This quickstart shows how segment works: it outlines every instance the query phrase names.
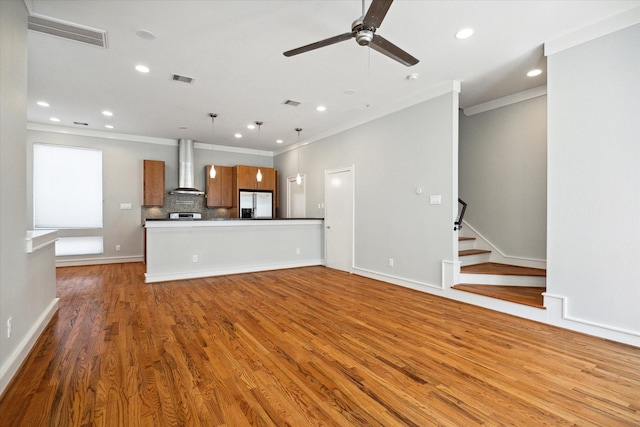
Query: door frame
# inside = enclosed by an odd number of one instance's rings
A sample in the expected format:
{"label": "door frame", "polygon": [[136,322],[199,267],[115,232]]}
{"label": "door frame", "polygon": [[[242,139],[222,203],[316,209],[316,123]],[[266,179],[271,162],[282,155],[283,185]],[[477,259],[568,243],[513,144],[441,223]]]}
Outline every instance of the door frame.
{"label": "door frame", "polygon": [[[294,182],[297,186],[296,180],[296,176],[292,176],[287,178],[287,218],[291,218],[291,186]],[[300,174],[302,179],[303,195],[303,201],[304,217],[306,217],[306,174]]]}
{"label": "door frame", "polygon": [[351,176],[351,209],[350,214],[351,218],[348,222],[350,228],[349,233],[350,248],[349,253],[349,273],[353,273],[355,256],[354,252],[355,232],[355,164],[351,164],[331,169],[325,169],[324,186],[324,201],[325,213],[324,236],[324,264],[327,265],[327,235],[326,214],[329,211],[330,207],[327,201],[328,178],[331,174],[345,172],[349,172]]}

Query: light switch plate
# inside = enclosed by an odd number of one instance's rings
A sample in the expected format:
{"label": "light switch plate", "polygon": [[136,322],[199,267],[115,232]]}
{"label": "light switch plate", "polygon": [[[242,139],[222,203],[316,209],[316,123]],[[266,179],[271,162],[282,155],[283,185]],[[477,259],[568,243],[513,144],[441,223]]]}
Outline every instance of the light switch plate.
{"label": "light switch plate", "polygon": [[433,205],[439,205],[442,203],[442,199],[441,195],[430,195],[430,204]]}
{"label": "light switch plate", "polygon": [[120,210],[131,210],[132,208],[132,204],[130,203],[121,203],[120,206]]}

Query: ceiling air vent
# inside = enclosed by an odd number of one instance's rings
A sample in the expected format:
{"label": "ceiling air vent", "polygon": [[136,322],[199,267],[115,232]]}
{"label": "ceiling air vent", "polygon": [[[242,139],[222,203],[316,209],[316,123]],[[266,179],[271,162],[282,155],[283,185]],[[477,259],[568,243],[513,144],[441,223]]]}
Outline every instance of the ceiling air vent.
{"label": "ceiling air vent", "polygon": [[171,80],[180,82],[189,83],[189,84],[193,83],[194,79],[190,77],[183,76],[176,74],[172,74],[171,76]]}
{"label": "ceiling air vent", "polygon": [[31,15],[28,18],[28,29],[39,32],[88,44],[104,48],[107,47],[106,31],[94,29],[63,21],[55,20],[51,18],[41,16]]}
{"label": "ceiling air vent", "polygon": [[287,105],[295,107],[299,106],[302,103],[297,101],[291,100],[286,100],[282,103],[285,105]]}

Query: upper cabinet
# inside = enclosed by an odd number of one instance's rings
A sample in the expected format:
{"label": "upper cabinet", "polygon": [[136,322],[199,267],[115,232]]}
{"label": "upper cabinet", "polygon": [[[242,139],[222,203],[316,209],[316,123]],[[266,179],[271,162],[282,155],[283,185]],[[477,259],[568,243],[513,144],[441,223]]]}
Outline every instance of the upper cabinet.
{"label": "upper cabinet", "polygon": [[[276,183],[276,178],[275,169],[266,167],[246,166],[239,165],[234,168],[235,172],[236,185],[238,190],[262,190],[275,191]],[[256,176],[259,169],[262,175],[262,179],[259,183]]]}
{"label": "upper cabinet", "polygon": [[143,206],[164,206],[165,186],[165,161],[144,160],[143,165]]}
{"label": "upper cabinet", "polygon": [[216,172],[216,178],[210,178],[211,165],[207,165],[205,168],[205,187],[206,207],[231,207],[233,204],[232,181],[232,167],[222,166],[215,166]]}

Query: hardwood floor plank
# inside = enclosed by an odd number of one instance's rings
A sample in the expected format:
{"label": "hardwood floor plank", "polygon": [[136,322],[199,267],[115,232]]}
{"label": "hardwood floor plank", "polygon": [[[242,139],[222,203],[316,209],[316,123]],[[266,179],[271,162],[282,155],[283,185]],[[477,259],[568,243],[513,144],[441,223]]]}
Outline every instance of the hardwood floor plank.
{"label": "hardwood floor plank", "polygon": [[640,349],[635,348],[437,297],[385,283],[321,267],[315,267],[170,282],[146,285],[143,264],[115,264],[111,265],[58,268],[60,308],[36,344],[29,357],[0,400],[0,425],[5,426],[199,426],[338,426],[601,425],[640,425]]}
{"label": "hardwood floor plank", "polygon": [[544,299],[542,293],[546,292],[546,287],[511,286],[497,285],[471,284],[461,283],[453,286],[454,289],[490,297],[538,308],[545,309],[544,304]]}

